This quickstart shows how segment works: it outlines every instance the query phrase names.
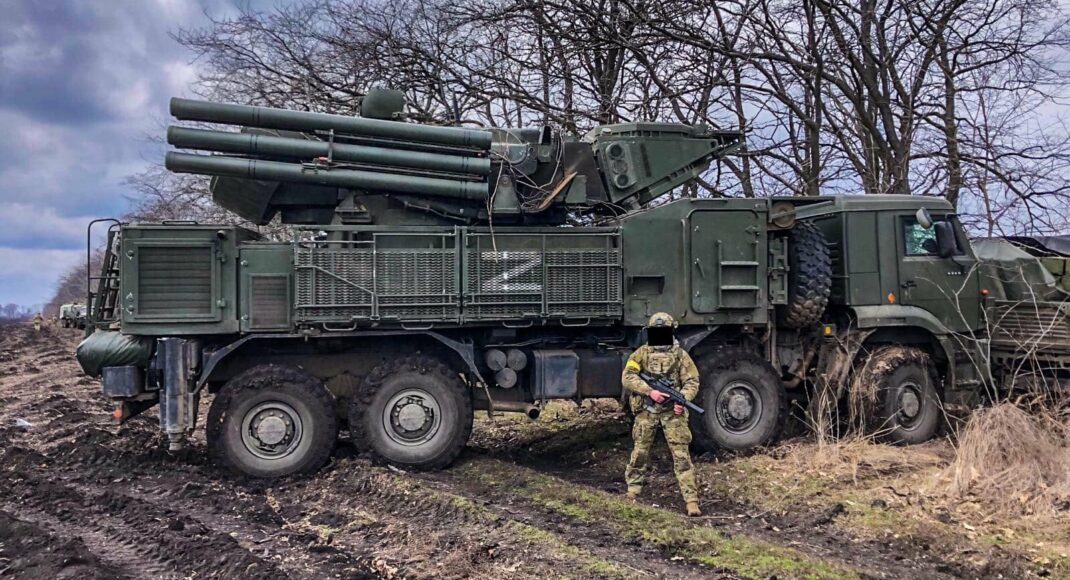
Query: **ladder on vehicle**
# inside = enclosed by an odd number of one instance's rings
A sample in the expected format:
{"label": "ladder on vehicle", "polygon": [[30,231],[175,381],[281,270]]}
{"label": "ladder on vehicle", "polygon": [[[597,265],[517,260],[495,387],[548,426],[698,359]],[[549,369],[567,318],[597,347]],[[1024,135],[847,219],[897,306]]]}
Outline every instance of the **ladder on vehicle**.
{"label": "ladder on vehicle", "polygon": [[761,296],[759,250],[760,246],[757,240],[746,244],[754,258],[748,259],[727,260],[725,255],[726,251],[723,242],[719,240],[715,243],[717,247],[718,271],[717,303],[720,308],[729,309],[752,309],[758,307]]}
{"label": "ladder on vehicle", "polygon": [[[118,320],[119,295],[120,289],[119,250],[121,225],[118,220],[108,218],[91,221],[87,229],[87,333],[91,333],[97,328],[105,327]],[[101,256],[100,275],[93,275],[93,266],[92,231],[93,225],[100,222],[110,222],[105,245]]]}

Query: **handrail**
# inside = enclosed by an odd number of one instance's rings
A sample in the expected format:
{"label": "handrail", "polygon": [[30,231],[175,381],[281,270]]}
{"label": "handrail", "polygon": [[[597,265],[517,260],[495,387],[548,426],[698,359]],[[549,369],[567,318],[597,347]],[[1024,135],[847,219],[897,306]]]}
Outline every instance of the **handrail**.
{"label": "handrail", "polygon": [[[97,218],[88,223],[86,233],[86,293],[86,332],[88,336],[94,329],[97,323],[102,322],[98,316],[98,305],[93,302],[94,293],[92,287],[92,283],[95,278],[99,281],[97,295],[103,288],[105,279],[113,279],[113,276],[106,276],[103,270],[107,264],[102,263],[101,276],[93,276],[92,269],[92,233],[94,225],[103,222],[111,222],[108,231],[117,226],[121,229],[122,222],[114,218]],[[105,258],[110,251],[111,247],[105,247]],[[109,235],[105,243],[112,243],[112,237]]]}

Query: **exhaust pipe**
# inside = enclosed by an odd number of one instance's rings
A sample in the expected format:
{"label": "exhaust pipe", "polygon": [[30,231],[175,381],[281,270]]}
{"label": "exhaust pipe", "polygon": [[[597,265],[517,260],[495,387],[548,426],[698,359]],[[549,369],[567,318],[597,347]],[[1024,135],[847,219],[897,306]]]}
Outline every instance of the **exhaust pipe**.
{"label": "exhaust pipe", "polygon": [[515,412],[524,413],[530,420],[537,420],[541,413],[541,409],[533,404],[519,401],[494,401],[492,407],[488,401],[482,400],[478,400],[474,402],[475,408],[481,410],[489,410],[492,414],[496,412]]}

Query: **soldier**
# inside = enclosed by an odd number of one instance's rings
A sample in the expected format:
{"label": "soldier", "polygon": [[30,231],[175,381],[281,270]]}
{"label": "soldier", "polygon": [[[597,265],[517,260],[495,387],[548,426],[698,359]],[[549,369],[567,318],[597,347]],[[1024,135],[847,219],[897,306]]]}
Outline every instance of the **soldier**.
{"label": "soldier", "polygon": [[690,401],[697,395],[700,383],[697,368],[688,354],[679,346],[674,337],[675,321],[668,313],[656,313],[649,319],[647,327],[647,344],[640,347],[630,356],[622,376],[623,386],[630,392],[629,405],[635,416],[633,430],[634,447],[625,474],[628,497],[635,499],[641,492],[649,460],[650,449],[660,426],[672,454],[675,474],[686,506],[688,516],[696,517],[701,515],[698,500],[698,489],[689,450],[692,437],[689,427],[687,409],[670,401],[667,395],[653,389],[638,376],[640,372],[670,378],[681,393]]}
{"label": "soldier", "polygon": [[32,320],[35,332],[40,332],[43,322],[43,317],[40,312],[39,312],[34,315]]}

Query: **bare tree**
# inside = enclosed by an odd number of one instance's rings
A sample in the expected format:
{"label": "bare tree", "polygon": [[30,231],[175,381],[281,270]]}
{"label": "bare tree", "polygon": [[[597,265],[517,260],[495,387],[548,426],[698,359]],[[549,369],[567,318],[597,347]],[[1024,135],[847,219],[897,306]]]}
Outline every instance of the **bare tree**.
{"label": "bare tree", "polygon": [[[1058,98],[1067,88],[1066,70],[1058,64],[1065,55],[1067,14],[1055,0],[861,0],[852,4],[827,0],[662,0],[491,0],[422,0],[325,2],[308,0],[266,11],[250,11],[175,35],[202,65],[196,91],[215,99],[351,114],[357,110],[359,97],[373,86],[390,85],[405,89],[414,114],[426,122],[513,126],[546,122],[577,136],[596,124],[645,120],[708,124],[747,131],[748,151],[707,176],[688,194],[742,196],[854,192],[939,194],[953,203],[974,232],[990,234],[1061,231],[1070,212],[1070,140]],[[138,194],[167,216],[187,210],[199,216],[215,217],[201,181],[140,175]]]}

